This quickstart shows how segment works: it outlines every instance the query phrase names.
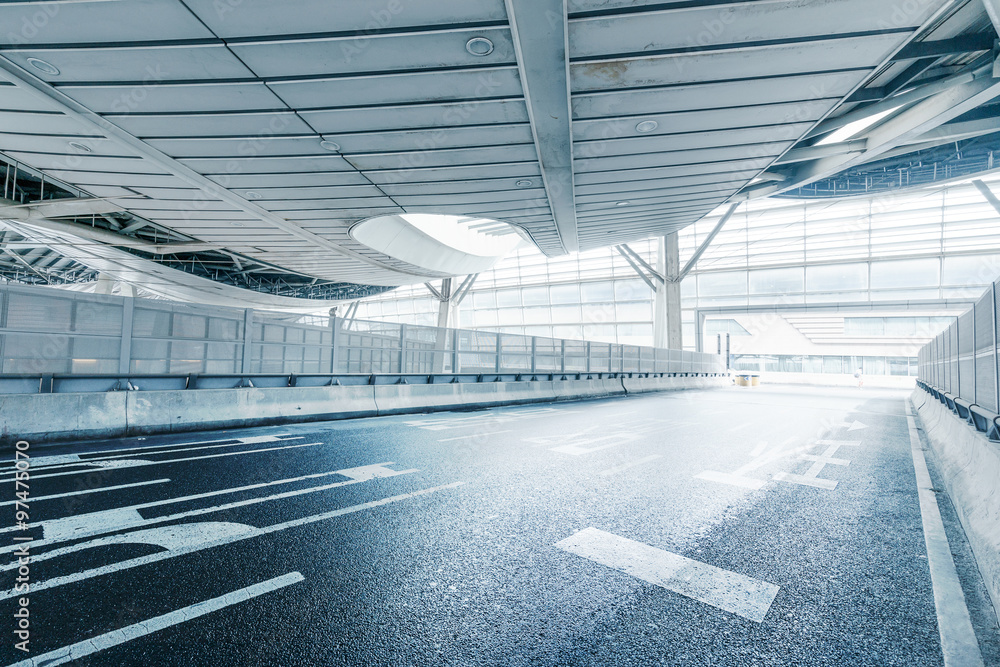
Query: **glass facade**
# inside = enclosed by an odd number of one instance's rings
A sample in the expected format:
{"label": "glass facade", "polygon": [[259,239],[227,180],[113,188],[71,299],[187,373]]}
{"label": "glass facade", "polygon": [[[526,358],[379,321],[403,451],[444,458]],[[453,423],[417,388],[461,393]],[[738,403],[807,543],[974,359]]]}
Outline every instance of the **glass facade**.
{"label": "glass facade", "polygon": [[[970,182],[945,187],[840,200],[760,200],[741,205],[681,285],[685,347],[695,349],[695,314],[700,309],[837,304],[878,304],[921,301],[924,310],[943,300],[975,300],[1000,272],[1000,225],[996,225],[996,212]],[[481,274],[461,306],[459,327],[511,333],[643,345],[652,342],[653,301],[651,290],[612,247],[549,259],[533,248],[523,248],[500,262],[493,270]],[[436,323],[438,304],[422,285],[404,288],[361,302],[357,317],[422,324]],[[881,324],[851,321],[844,329],[884,338],[906,330],[933,336],[951,321],[903,322],[891,318]],[[706,238],[719,219],[715,214],[680,231],[682,264]],[[630,244],[639,255],[655,266],[657,246],[655,238]],[[898,362],[870,362],[887,368]],[[991,184],[1000,188],[1000,178],[994,177]],[[826,368],[826,361],[808,363]]]}

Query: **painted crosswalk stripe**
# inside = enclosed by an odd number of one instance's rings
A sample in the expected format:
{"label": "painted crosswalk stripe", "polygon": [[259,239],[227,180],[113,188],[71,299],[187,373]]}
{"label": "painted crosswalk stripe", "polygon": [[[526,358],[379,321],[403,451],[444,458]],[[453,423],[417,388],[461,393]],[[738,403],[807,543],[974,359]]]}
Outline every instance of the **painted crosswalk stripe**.
{"label": "painted crosswalk stripe", "polygon": [[[78,496],[138,487],[166,483],[170,483],[170,479],[166,478],[148,481],[82,490],[44,496],[31,496],[30,501],[35,502]],[[19,501],[6,501],[0,502],[0,506],[12,505]]]}
{"label": "painted crosswalk stripe", "polygon": [[652,455],[602,471],[597,474],[604,476],[609,476],[653,461],[663,457],[660,455]]}
{"label": "painted crosswalk stripe", "polygon": [[[178,544],[166,551],[153,554],[46,580],[32,581],[31,592],[38,592],[129,569],[224,545],[326,520],[369,509],[410,499],[437,492],[462,486],[465,482],[452,483],[385,498],[293,520],[261,528],[246,526],[243,532],[230,531],[221,538],[209,541],[199,541],[184,545]],[[126,534],[113,536],[118,543],[148,543],[152,540],[136,539],[135,535]],[[11,588],[0,593],[0,600],[10,599],[22,594]],[[170,526],[154,530],[159,532],[170,530]],[[105,543],[111,543],[111,538],[104,538]],[[82,547],[86,548],[89,543],[83,543]]]}
{"label": "painted crosswalk stripe", "polygon": [[557,543],[556,547],[663,588],[759,623],[763,621],[779,589],[776,585],[717,567],[590,527]]}
{"label": "painted crosswalk stripe", "polygon": [[299,572],[293,572],[245,588],[122,628],[46,653],[15,663],[8,667],[52,667],[64,664],[145,636],[156,632],[286,587],[305,580]]}

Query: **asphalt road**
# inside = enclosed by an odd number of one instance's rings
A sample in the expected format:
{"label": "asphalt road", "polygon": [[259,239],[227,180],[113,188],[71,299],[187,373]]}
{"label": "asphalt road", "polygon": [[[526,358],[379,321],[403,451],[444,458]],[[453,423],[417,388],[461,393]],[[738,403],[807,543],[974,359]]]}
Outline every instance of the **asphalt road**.
{"label": "asphalt road", "polygon": [[[94,666],[366,665],[943,665],[942,651],[911,453],[904,392],[761,387],[659,394],[543,405],[31,447],[27,527],[17,527],[13,473],[0,475],[3,583],[3,665],[34,657]],[[1000,664],[995,620],[952,508],[942,493],[939,502],[985,664]],[[28,597],[28,634],[17,637],[19,609]],[[26,543],[31,561],[19,575],[16,550]],[[14,591],[18,576],[31,585],[28,595]],[[30,654],[14,649],[26,635]]]}

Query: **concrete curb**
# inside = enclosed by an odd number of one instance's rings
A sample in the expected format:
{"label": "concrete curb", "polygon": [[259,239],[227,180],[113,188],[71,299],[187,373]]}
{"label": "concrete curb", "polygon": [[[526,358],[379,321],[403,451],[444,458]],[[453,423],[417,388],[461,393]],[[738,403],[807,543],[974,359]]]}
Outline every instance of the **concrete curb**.
{"label": "concrete curb", "polygon": [[610,379],[429,384],[357,385],[310,387],[249,388],[47,394],[0,394],[0,444],[23,439],[35,444],[73,439],[91,439],[343,419],[606,397],[633,393],[719,387],[729,383],[726,377],[667,377],[663,378],[618,378]]}
{"label": "concrete curb", "polygon": [[912,394],[911,399],[933,450],[946,487],[969,541],[995,609],[1000,618],[1000,445],[991,442],[972,426],[964,422],[937,400],[923,390],[918,389]]}

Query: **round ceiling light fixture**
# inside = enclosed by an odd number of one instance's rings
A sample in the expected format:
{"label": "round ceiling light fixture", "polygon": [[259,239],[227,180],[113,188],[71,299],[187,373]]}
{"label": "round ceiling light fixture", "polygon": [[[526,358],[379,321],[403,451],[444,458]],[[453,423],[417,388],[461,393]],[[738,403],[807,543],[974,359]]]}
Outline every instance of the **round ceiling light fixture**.
{"label": "round ceiling light fixture", "polygon": [[262,195],[260,193],[253,191],[248,191],[244,193],[248,199],[255,200],[261,199]]}
{"label": "round ceiling light fixture", "polygon": [[515,186],[520,188],[524,188],[531,187],[533,184],[531,180],[523,179],[515,182]]}
{"label": "round ceiling light fixture", "polygon": [[616,208],[617,207],[624,207],[630,205],[630,201],[619,201],[615,203]]}
{"label": "round ceiling light fixture", "polygon": [[324,140],[320,142],[320,146],[325,149],[332,152],[340,152],[341,146],[337,143],[332,141]]}
{"label": "round ceiling light fixture", "polygon": [[53,76],[58,76],[61,72],[57,67],[43,60],[29,56],[26,61],[34,68],[46,74]]}
{"label": "round ceiling light fixture", "polygon": [[635,128],[637,132],[644,133],[648,133],[653,131],[657,129],[658,125],[657,121],[651,120],[646,120],[638,123]]}
{"label": "round ceiling light fixture", "polygon": [[94,151],[91,147],[79,142],[69,142],[68,146],[78,152],[87,153],[91,153]]}
{"label": "round ceiling light fixture", "polygon": [[484,37],[472,37],[466,44],[466,50],[471,54],[478,57],[483,57],[491,54],[494,50],[494,45],[492,41]]}

